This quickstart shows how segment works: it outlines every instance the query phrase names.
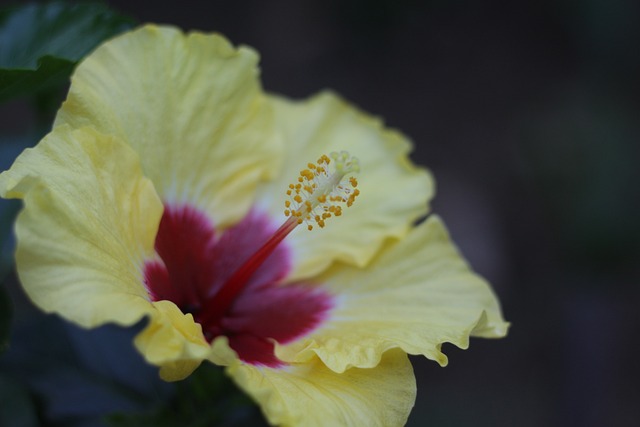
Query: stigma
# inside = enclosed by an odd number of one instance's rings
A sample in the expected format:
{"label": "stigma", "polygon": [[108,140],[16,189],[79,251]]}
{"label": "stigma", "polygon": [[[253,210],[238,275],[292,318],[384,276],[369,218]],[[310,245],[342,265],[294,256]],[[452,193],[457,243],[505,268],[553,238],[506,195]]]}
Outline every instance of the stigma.
{"label": "stigma", "polygon": [[286,194],[288,198],[285,202],[284,215],[289,218],[289,222],[298,225],[306,222],[308,230],[312,230],[315,224],[322,229],[325,225],[325,221],[332,217],[342,216],[343,207],[350,207],[360,193],[357,180],[353,175],[346,179],[347,175],[359,172],[359,162],[357,158],[352,156],[346,151],[330,153],[330,156],[323,155],[314,163],[308,163],[306,168],[301,170],[296,183],[289,184]]}

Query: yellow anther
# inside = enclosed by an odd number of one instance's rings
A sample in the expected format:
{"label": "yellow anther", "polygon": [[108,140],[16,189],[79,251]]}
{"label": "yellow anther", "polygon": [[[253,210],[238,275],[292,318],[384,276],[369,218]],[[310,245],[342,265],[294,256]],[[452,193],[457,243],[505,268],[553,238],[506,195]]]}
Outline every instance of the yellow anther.
{"label": "yellow anther", "polygon": [[349,196],[346,202],[348,207],[349,207],[352,205],[356,198],[360,193],[361,192],[357,189],[355,189]]}
{"label": "yellow anther", "polygon": [[325,225],[325,221],[332,217],[342,215],[342,205],[351,206],[359,194],[359,190],[356,189],[358,183],[355,177],[351,176],[345,179],[346,175],[359,171],[358,160],[343,150],[339,153],[331,153],[331,156],[323,155],[319,157],[316,163],[308,163],[306,168],[301,170],[295,184],[289,184],[286,194],[291,198],[285,201],[285,215],[295,218],[296,224],[307,223],[307,229],[311,230],[315,224],[322,229]]}
{"label": "yellow anther", "polygon": [[328,165],[330,162],[330,158],[327,156],[323,154],[318,160],[317,163],[319,164],[323,164],[323,163]]}
{"label": "yellow anther", "polygon": [[300,172],[300,175],[310,181],[313,180],[314,176],[314,173],[310,170],[309,169],[305,169]]}

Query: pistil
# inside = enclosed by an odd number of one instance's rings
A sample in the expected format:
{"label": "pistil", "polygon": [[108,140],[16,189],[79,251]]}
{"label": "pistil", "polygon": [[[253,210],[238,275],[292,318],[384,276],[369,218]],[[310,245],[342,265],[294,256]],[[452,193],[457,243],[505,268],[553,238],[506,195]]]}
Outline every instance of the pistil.
{"label": "pistil", "polygon": [[342,205],[351,206],[359,193],[356,179],[352,176],[343,185],[342,181],[346,174],[360,171],[357,159],[344,152],[331,154],[331,158],[335,161],[334,172],[330,174],[328,170],[331,159],[325,155],[321,156],[316,164],[310,163],[301,171],[296,184],[290,184],[286,192],[289,199],[285,201],[284,213],[287,219],[266,242],[233,273],[217,293],[203,303],[203,311],[198,320],[201,324],[209,326],[217,325],[254,274],[279,244],[299,225],[306,222],[308,230],[312,230],[315,223],[322,229],[329,217],[342,215]]}
{"label": "pistil", "polygon": [[278,245],[299,223],[294,218],[288,218],[269,239],[266,243],[262,246],[231,276],[217,293],[204,304],[205,310],[199,320],[203,324],[213,324],[217,323],[231,305],[233,301],[242,291],[244,287],[254,273],[259,268]]}

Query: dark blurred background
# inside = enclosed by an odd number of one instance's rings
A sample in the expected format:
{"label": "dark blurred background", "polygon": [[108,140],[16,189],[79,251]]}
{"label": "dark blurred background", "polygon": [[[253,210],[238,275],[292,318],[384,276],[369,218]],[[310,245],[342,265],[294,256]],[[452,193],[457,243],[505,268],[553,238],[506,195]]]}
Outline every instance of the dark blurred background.
{"label": "dark blurred background", "polygon": [[[419,396],[408,426],[640,426],[640,346],[635,341],[640,335],[640,233],[638,184],[640,177],[640,2],[633,0],[414,1],[410,0],[214,1],[187,1],[173,2],[112,0],[108,4],[141,22],[171,23],[182,28],[221,32],[237,44],[247,44],[261,52],[263,81],[265,89],[299,99],[329,87],[363,109],[384,118],[387,124],[404,132],[415,142],[414,161],[429,167],[436,176],[438,192],[432,208],[448,223],[451,234],[474,268],[493,284],[512,328],[506,340],[472,340],[469,351],[445,347],[451,363],[446,367],[414,357]],[[20,100],[2,108],[2,129],[17,132],[39,118]]]}

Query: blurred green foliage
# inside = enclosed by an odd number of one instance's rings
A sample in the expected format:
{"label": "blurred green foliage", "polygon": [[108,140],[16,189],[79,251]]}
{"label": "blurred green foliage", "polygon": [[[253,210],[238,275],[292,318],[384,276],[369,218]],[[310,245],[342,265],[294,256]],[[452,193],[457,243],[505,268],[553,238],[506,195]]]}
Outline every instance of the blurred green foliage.
{"label": "blurred green foliage", "polygon": [[176,384],[176,393],[174,398],[160,404],[151,412],[129,414],[123,413],[113,414],[106,417],[107,425],[114,427],[166,427],[173,426],[196,427],[206,427],[216,425],[231,427],[266,425],[257,408],[252,404],[251,400],[238,390],[224,374],[221,368],[205,363],[187,380]]}
{"label": "blurred green foliage", "polygon": [[[221,425],[232,427],[265,425],[257,408],[241,391],[236,388],[220,367],[205,363],[187,379],[176,383],[166,383],[159,378],[156,367],[148,365],[132,345],[133,339],[143,326],[144,322],[130,329],[109,325],[91,330],[85,330],[72,325],[57,317],[34,310],[26,320],[17,325],[11,348],[0,360],[0,399],[5,395],[12,395],[17,405],[0,412],[0,425],[110,426],[114,427],[141,426],[167,427],[172,426],[193,427]],[[43,424],[17,424],[21,419],[38,419]]]}
{"label": "blurred green foliage", "polygon": [[101,42],[133,26],[134,22],[130,19],[110,10],[104,5],[97,3],[70,4],[62,2],[44,4],[28,4],[24,6],[11,7],[0,10],[0,97],[0,101],[15,97],[34,93],[66,82],[76,63]]}
{"label": "blurred green foliage", "polygon": [[0,376],[0,402],[3,402],[0,406],[0,425],[4,426],[35,427],[41,425],[38,420],[36,413],[35,405],[27,389],[19,383]]}

